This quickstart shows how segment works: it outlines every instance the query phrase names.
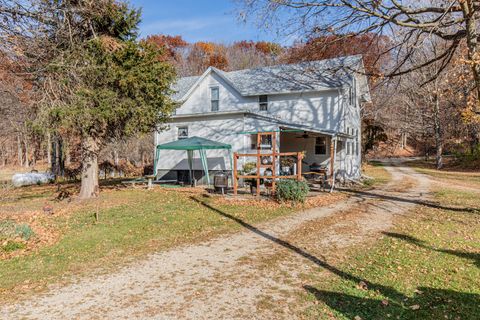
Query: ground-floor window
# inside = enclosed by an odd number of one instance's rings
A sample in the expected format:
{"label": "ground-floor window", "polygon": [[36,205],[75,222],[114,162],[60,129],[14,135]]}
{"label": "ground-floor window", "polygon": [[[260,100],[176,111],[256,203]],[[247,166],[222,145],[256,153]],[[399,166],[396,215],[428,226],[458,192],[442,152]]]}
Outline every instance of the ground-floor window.
{"label": "ground-floor window", "polygon": [[[271,149],[272,147],[272,136],[270,135],[262,135],[261,137],[260,148],[263,149]],[[257,134],[251,134],[250,137],[250,147],[252,150],[256,150],[257,148]]]}
{"label": "ground-floor window", "polygon": [[315,142],[315,154],[318,155],[326,155],[327,153],[327,141],[326,137],[316,137]]}
{"label": "ground-floor window", "polygon": [[178,136],[178,139],[184,139],[188,138],[188,126],[181,126],[179,127],[178,128],[178,134],[177,132]]}

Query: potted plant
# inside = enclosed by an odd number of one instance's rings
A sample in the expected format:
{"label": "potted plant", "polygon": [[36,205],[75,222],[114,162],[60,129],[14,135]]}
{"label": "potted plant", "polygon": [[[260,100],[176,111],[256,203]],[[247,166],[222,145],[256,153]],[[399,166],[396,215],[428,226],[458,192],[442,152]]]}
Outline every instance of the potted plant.
{"label": "potted plant", "polygon": [[272,163],[272,161],[270,156],[262,156],[261,159],[261,163],[264,165],[268,165]]}
{"label": "potted plant", "polygon": [[281,171],[286,174],[290,174],[291,173],[291,169],[295,162],[295,159],[292,157],[282,157],[280,160]]}
{"label": "potted plant", "polygon": [[[247,162],[249,163],[245,163],[242,170],[244,175],[256,175],[256,163],[254,162]],[[248,178],[250,179],[245,179],[245,184],[250,186],[250,190],[251,194],[256,194],[257,189],[256,180],[255,178]],[[263,184],[263,179],[260,179],[260,184]]]}

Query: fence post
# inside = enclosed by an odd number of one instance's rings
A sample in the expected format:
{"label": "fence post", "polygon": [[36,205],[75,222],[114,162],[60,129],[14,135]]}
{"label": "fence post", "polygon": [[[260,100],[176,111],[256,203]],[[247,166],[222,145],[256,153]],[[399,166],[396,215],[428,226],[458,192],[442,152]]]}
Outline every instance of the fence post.
{"label": "fence post", "polygon": [[300,181],[302,176],[302,162],[303,154],[300,152],[298,152],[297,155],[297,180]]}

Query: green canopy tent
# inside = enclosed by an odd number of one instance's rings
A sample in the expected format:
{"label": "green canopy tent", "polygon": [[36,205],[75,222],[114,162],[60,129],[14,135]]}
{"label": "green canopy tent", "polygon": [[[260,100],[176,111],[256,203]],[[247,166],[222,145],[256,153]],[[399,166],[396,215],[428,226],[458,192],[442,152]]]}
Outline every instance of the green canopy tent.
{"label": "green canopy tent", "polygon": [[202,166],[206,176],[208,185],[210,185],[210,178],[208,172],[208,166],[207,161],[206,150],[219,149],[224,149],[229,151],[229,155],[231,168],[233,168],[232,162],[231,145],[222,143],[199,137],[195,136],[194,137],[183,139],[159,145],[156,146],[156,152],[154,162],[154,174],[157,175],[157,168],[158,162],[160,155],[160,150],[180,150],[187,151],[189,169],[190,179],[191,184],[193,180],[192,170],[193,164],[193,155],[194,151],[198,151],[201,160]]}

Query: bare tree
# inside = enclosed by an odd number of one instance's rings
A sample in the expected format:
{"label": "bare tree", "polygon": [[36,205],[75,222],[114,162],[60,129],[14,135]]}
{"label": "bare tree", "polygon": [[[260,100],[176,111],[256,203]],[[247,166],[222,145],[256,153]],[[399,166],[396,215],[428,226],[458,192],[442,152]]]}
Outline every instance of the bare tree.
{"label": "bare tree", "polygon": [[[333,34],[347,37],[367,33],[374,33],[387,36],[392,39],[391,45],[382,53],[396,56],[395,62],[385,72],[385,76],[398,76],[414,71],[438,62],[439,66],[436,74],[425,81],[431,81],[448,66],[462,42],[466,42],[468,63],[476,85],[477,96],[476,101],[476,108],[480,112],[480,58],[478,38],[478,23],[480,8],[480,1],[468,0],[397,0],[383,1],[373,0],[367,1],[351,0],[239,0],[243,10],[239,12],[242,18],[253,16],[265,26],[277,22],[282,18],[287,17],[287,21],[281,21],[282,30],[287,30],[292,34],[324,35]],[[448,44],[428,60],[420,62],[414,59],[414,54],[431,36],[440,39]]]}

